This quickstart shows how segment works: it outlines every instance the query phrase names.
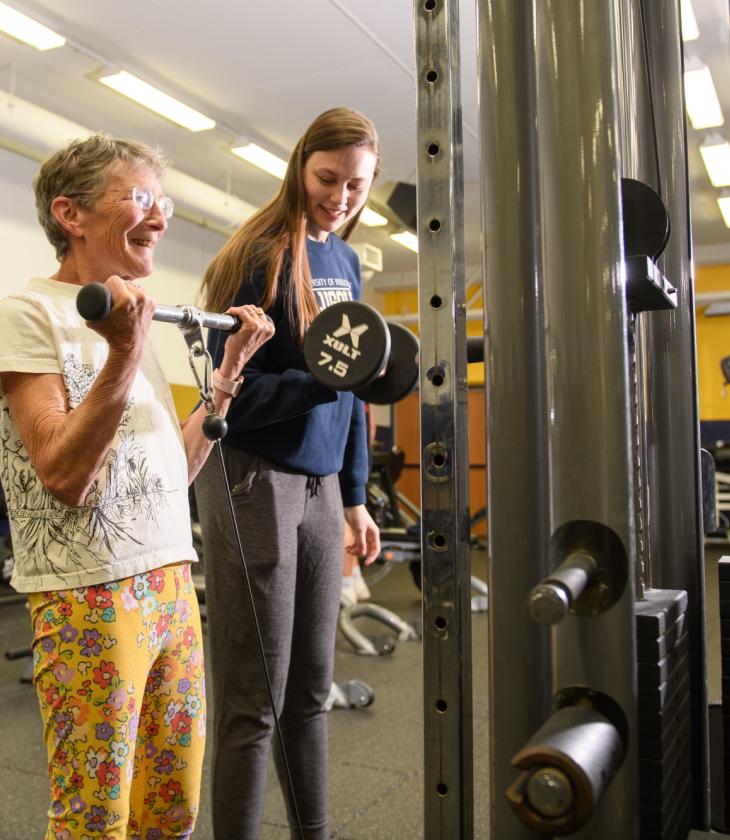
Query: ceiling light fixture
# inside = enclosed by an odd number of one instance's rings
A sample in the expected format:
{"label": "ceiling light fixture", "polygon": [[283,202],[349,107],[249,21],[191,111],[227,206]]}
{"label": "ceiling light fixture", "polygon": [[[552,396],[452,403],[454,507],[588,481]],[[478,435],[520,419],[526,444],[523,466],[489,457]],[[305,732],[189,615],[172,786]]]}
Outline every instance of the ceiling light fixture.
{"label": "ceiling light fixture", "polygon": [[721,195],[717,200],[724,222],[727,227],[730,228],[730,193]]}
{"label": "ceiling light fixture", "polygon": [[[24,100],[0,90],[0,146],[39,162],[45,160],[50,153],[67,145],[71,138],[88,138],[92,132],[87,128]],[[237,197],[173,168],[167,168],[164,178],[166,193],[172,197],[175,203],[175,215],[214,230],[225,236],[231,236],[231,226],[237,226],[255,212],[257,208]]]}
{"label": "ceiling light fixture", "polygon": [[3,3],[0,3],[0,29],[14,38],[32,46],[39,50],[43,51],[60,47],[66,43],[66,38]]}
{"label": "ceiling light fixture", "polygon": [[365,206],[362,211],[359,220],[359,222],[369,227],[378,227],[388,225],[388,219],[384,216]]}
{"label": "ceiling light fixture", "polygon": [[217,124],[213,120],[129,73],[124,70],[116,73],[99,77],[100,82],[118,92],[175,123],[193,132],[212,129]]}
{"label": "ceiling light fixture", "polygon": [[695,60],[694,62],[688,62],[688,68],[684,74],[686,103],[687,114],[694,129],[701,129],[719,126],[725,122],[710,71],[708,67]]}
{"label": "ceiling light fixture", "polygon": [[708,136],[700,145],[699,149],[711,183],[716,187],[730,186],[730,145],[721,135],[716,134]]}
{"label": "ceiling light fixture", "polygon": [[244,140],[237,142],[231,149],[232,153],[243,160],[265,171],[269,174],[281,180],[285,177],[287,166],[287,162],[254,143]]}
{"label": "ceiling light fixture", "polygon": [[686,42],[696,40],[699,36],[699,31],[691,0],[681,0],[681,23],[682,39]]}
{"label": "ceiling light fixture", "polygon": [[390,238],[397,242],[401,245],[417,253],[418,251],[418,237],[412,233],[404,230],[403,232],[391,234]]}

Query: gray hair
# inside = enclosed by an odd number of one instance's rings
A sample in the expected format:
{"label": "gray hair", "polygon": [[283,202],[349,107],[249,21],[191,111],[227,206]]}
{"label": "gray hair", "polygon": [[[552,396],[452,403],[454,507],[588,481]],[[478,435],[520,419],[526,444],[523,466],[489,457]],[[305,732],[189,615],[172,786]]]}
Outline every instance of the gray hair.
{"label": "gray hair", "polygon": [[167,162],[159,151],[141,142],[113,138],[103,133],[96,133],[85,139],[73,140],[65,147],[55,153],[43,163],[33,181],[38,219],[55,251],[60,263],[68,253],[68,241],[66,233],[53,217],[51,206],[54,199],[60,196],[73,197],[81,207],[90,211],[104,192],[110,167],[119,162],[134,165],[145,165],[152,169],[159,178],[164,174]]}

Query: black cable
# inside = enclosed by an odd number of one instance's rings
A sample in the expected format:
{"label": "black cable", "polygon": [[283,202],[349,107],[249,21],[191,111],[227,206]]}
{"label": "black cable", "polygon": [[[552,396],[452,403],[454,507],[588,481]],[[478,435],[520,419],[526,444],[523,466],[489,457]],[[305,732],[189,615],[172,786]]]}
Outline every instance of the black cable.
{"label": "black cable", "polygon": [[646,79],[649,98],[652,127],[656,169],[657,185],[657,193],[663,202],[662,187],[662,182],[660,170],[660,160],[654,94],[651,71],[651,63],[649,59],[649,52],[648,39],[644,9],[644,0],[640,0],[639,6],[641,22],[643,49]]}
{"label": "black cable", "polygon": [[300,840],[304,840],[303,829],[297,805],[292,778],[274,698],[263,642],[261,631],[257,616],[251,584],[239,531],[236,520],[230,486],[224,462],[221,442],[219,438],[213,442],[217,451],[226,490],[226,496],[233,528],[245,581],[262,665],[270,701],[271,708],[286,774],[292,809],[296,822],[297,830]]}

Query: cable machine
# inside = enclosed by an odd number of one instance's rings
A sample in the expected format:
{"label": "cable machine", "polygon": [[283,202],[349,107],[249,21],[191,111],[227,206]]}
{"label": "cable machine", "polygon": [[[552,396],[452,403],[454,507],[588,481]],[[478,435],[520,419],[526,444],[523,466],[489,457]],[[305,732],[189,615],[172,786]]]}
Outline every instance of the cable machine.
{"label": "cable machine", "polygon": [[[489,533],[490,837],[501,840],[567,835],[592,840],[686,837],[690,827],[707,828],[708,794],[702,512],[679,0],[477,0],[479,117],[481,146]],[[457,0],[415,0],[417,124],[424,629],[424,787],[426,840],[473,837],[471,658],[468,600],[468,517],[462,144]]]}

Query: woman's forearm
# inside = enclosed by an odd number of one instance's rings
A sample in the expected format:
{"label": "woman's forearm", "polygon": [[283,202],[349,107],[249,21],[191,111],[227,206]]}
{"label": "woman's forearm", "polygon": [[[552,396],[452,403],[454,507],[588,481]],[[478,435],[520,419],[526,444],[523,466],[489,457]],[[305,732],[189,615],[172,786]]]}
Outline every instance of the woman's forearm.
{"label": "woman's forearm", "polygon": [[69,410],[63,378],[58,374],[3,373],[2,380],[10,411],[39,478],[50,494],[68,506],[82,505],[89,488],[96,477],[115,439],[120,421],[128,401],[138,364],[138,354],[111,350],[107,361],[82,402],[75,408]]}

